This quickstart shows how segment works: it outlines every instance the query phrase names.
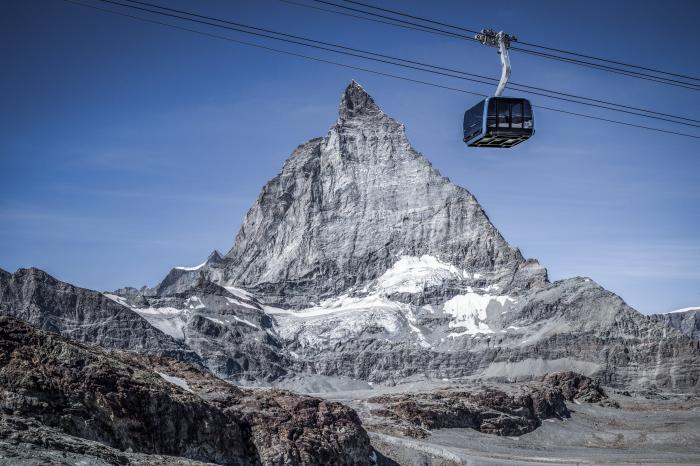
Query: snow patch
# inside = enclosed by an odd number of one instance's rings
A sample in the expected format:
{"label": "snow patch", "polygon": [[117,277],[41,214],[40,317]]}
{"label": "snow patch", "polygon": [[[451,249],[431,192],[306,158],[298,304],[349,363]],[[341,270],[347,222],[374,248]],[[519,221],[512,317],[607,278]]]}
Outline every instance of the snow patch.
{"label": "snow patch", "polygon": [[128,307],[130,307],[126,300],[123,297],[109,293],[103,293],[104,296],[113,301],[116,302],[121,305]]}
{"label": "snow patch", "polygon": [[189,271],[195,271],[200,269],[206,265],[206,262],[205,262],[193,267],[176,267],[174,268],[178,270]]}
{"label": "snow patch", "polygon": [[444,312],[454,317],[452,321],[448,324],[450,328],[463,328],[464,330],[460,332],[450,333],[450,337],[455,337],[488,333],[494,333],[494,330],[486,322],[488,317],[487,310],[490,306],[494,311],[503,309],[507,304],[515,300],[507,296],[494,296],[486,294],[482,295],[471,292],[466,294],[454,296],[444,304]]}
{"label": "snow patch", "polygon": [[682,313],[692,311],[700,311],[700,307],[686,307],[688,308],[683,308],[668,312],[666,314]]}
{"label": "snow patch", "polygon": [[163,379],[191,393],[193,393],[188,384],[186,380],[182,378],[165,374],[166,373],[157,372]]}
{"label": "snow patch", "polygon": [[469,278],[469,274],[451,264],[443,262],[434,256],[424,255],[420,257],[403,256],[377,280],[378,287],[386,293],[419,293],[429,286],[438,285],[449,279],[462,279]]}
{"label": "snow patch", "polygon": [[242,289],[232,286],[224,286],[225,289],[235,296],[245,299],[252,299],[253,295],[250,293]]}
{"label": "snow patch", "polygon": [[185,303],[188,304],[190,308],[197,309],[202,309],[207,307],[203,304],[203,303],[200,297],[196,296],[191,296],[191,297],[187,299]]}
{"label": "snow patch", "polygon": [[153,326],[164,333],[171,336],[176,339],[180,340],[184,340],[184,329],[187,319],[187,311],[169,307],[164,307],[160,308],[138,308],[132,309],[149,322]]}
{"label": "snow patch", "polygon": [[249,326],[258,330],[260,330],[260,327],[257,325],[245,319],[240,318],[236,316],[233,316],[234,319],[239,322]]}
{"label": "snow patch", "polygon": [[229,304],[233,304],[238,305],[249,308],[258,310],[259,309],[255,306],[247,302],[239,300],[239,299],[229,297],[225,297]]}

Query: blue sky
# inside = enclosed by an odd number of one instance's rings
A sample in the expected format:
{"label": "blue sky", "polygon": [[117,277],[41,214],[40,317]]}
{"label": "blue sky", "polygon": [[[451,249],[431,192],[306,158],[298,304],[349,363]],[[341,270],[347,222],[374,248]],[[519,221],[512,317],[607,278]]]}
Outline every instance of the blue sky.
{"label": "blue sky", "polygon": [[[462,112],[478,101],[475,97],[281,55],[103,13],[57,0],[7,0],[0,19],[0,267],[9,270],[35,265],[68,282],[100,290],[157,283],[172,266],[198,264],[213,248],[227,252],[245,214],[264,183],[275,175],[294,147],[308,139],[324,135],[335,120],[340,93],[351,79],[356,79],[374,96],[384,111],[405,124],[410,140],[442,173],[474,193],[508,241],[547,267],[553,280],[579,275],[589,276],[647,314],[700,304],[700,153],[697,140],[661,134],[542,111],[536,113],[538,132],[534,139],[510,151],[481,151],[465,148],[460,135]],[[382,5],[476,29],[488,27],[509,31],[523,40],[700,76],[693,43],[700,4],[694,1],[638,2],[543,2],[432,2],[385,0]],[[498,77],[500,70],[496,52],[480,45],[309,10],[275,0],[240,2],[217,0],[194,2],[159,0],[162,4],[255,25]],[[513,81],[698,118],[699,93],[513,53]],[[489,94],[494,88],[281,45],[288,49]],[[533,96],[532,102],[663,127],[663,122],[635,119]]]}

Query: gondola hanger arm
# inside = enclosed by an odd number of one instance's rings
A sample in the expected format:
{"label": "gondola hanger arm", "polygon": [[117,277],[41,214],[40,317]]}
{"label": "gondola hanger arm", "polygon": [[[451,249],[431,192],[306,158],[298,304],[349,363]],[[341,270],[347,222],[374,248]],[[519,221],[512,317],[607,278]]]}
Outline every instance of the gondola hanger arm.
{"label": "gondola hanger arm", "polygon": [[501,77],[494,96],[498,97],[501,96],[506,86],[511,74],[511,68],[508,50],[511,42],[517,41],[517,38],[502,31],[498,32],[485,28],[479,33],[475,35],[476,39],[483,44],[489,46],[499,48],[500,59],[502,68]]}

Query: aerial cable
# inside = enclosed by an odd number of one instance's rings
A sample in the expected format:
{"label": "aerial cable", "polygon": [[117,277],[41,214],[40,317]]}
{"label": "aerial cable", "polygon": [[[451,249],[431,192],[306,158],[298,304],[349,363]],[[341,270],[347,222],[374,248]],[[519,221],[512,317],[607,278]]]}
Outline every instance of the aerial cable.
{"label": "aerial cable", "polygon": [[[700,91],[700,84],[690,83],[620,68],[585,61],[572,58],[563,57],[539,51],[526,49],[521,47],[513,47],[513,50],[545,58],[605,71],[612,73],[667,85],[691,90]],[[474,41],[473,37],[407,21],[354,8],[323,0],[309,0],[316,2],[387,19],[400,23],[392,23],[385,21],[377,21],[385,24],[389,24],[398,27],[465,40]],[[337,14],[345,14],[340,11],[330,9],[318,8],[309,5],[286,0],[281,1],[299,6],[316,9]],[[345,15],[370,21],[376,21],[371,18],[355,15]],[[449,26],[458,29],[465,29],[455,26]],[[432,20],[425,21],[436,23]]]}
{"label": "aerial cable", "polygon": [[[235,22],[152,4],[135,0],[127,0],[133,3],[171,12],[178,14],[168,13],[138,6],[126,4],[111,0],[97,0],[103,2],[175,18],[271,39],[322,50],[416,70],[486,85],[491,85],[490,81],[497,81],[495,78],[443,67],[364,50],[279,32]],[[683,117],[596,99],[579,96],[512,82],[512,87],[527,93],[557,100],[580,104],[657,120],[694,127],[700,127],[700,125],[676,120],[683,120],[700,123],[700,120]],[[292,40],[284,39],[267,34],[272,34],[294,39]],[[312,45],[297,41],[311,42],[319,45]],[[349,51],[344,52],[327,47],[332,47]],[[228,24],[228,26],[209,22],[211,21]],[[240,27],[262,32],[253,32],[242,29]],[[636,111],[654,114],[659,116],[647,115]],[[192,16],[201,20],[179,15]],[[380,58],[367,57],[363,55],[369,55]],[[616,106],[621,108],[613,108],[608,105]],[[590,102],[580,102],[585,99]],[[663,118],[662,116],[673,118]]]}
{"label": "aerial cable", "polygon": [[[532,47],[545,49],[556,52],[595,60],[623,66],[631,68],[635,68],[656,73],[688,79],[700,82],[700,78],[657,69],[594,56],[528,42],[519,41],[521,44]],[[466,28],[406,13],[361,2],[354,0],[339,0],[348,3],[361,6],[367,8],[413,19],[474,34],[478,34],[480,32]],[[331,4],[343,8],[348,8],[323,0],[312,0],[320,3]],[[364,13],[371,14],[369,11]]]}
{"label": "aerial cable", "polygon": [[[148,23],[155,24],[178,30],[189,32],[203,36],[214,38],[277,53],[296,57],[318,62],[369,73],[433,87],[486,98],[486,94],[476,92],[421,80],[337,62],[333,61],[254,43],[240,40],[221,35],[189,28],[138,16],[119,11],[87,4],[74,0],[62,0],[65,2]],[[590,115],[544,106],[534,106],[541,109],[620,125],[691,138],[700,139],[700,136],[696,135],[642,125]]]}

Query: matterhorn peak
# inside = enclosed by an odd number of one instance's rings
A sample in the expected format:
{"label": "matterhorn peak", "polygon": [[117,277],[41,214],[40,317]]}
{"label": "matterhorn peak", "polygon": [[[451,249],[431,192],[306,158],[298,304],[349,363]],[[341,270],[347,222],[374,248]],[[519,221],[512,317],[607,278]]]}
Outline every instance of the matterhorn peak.
{"label": "matterhorn peak", "polygon": [[381,112],[380,108],[376,104],[374,100],[365,90],[361,85],[354,80],[352,80],[343,93],[341,100],[339,111],[339,117],[342,119],[350,119],[362,115],[370,115],[377,114]]}

